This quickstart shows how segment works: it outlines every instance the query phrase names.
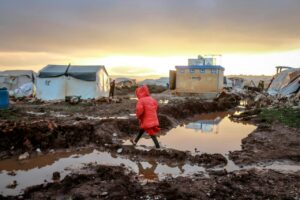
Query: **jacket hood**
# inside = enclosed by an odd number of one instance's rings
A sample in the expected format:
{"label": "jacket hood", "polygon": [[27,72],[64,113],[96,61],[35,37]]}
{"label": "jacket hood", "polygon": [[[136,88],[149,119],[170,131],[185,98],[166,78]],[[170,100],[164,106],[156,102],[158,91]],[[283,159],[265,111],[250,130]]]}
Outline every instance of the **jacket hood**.
{"label": "jacket hood", "polygon": [[138,98],[139,99],[143,98],[144,97],[150,96],[150,93],[147,86],[145,85],[146,86],[142,86],[136,89],[136,95]]}

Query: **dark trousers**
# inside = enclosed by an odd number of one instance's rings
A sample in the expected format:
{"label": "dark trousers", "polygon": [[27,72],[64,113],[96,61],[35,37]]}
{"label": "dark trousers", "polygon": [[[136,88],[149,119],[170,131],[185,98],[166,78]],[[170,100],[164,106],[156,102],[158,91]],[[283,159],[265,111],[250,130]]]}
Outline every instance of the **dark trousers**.
{"label": "dark trousers", "polygon": [[110,88],[109,95],[109,97],[114,97],[114,88]]}
{"label": "dark trousers", "polygon": [[[142,129],[140,129],[138,134],[134,141],[135,141],[136,144],[144,133],[145,131]],[[156,137],[157,136],[150,135],[152,136],[150,136],[154,143],[156,147],[156,148],[160,148],[160,146]]]}

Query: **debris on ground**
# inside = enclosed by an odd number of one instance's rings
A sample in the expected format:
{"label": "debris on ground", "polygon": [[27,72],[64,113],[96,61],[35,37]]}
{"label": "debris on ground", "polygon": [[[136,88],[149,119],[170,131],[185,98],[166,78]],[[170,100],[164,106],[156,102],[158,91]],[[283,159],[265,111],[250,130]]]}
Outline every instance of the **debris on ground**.
{"label": "debris on ground", "polygon": [[24,160],[29,158],[30,156],[28,152],[26,152],[22,154],[18,157],[18,160]]}
{"label": "debris on ground", "polygon": [[[15,179],[12,183],[7,185],[6,188],[11,189],[13,189],[17,187],[17,185],[18,185],[16,180]],[[0,197],[1,197],[1,196],[0,195]]]}
{"label": "debris on ground", "polygon": [[242,150],[230,152],[229,155],[201,153],[196,149],[194,153],[165,148],[160,150],[139,148],[122,144],[124,140],[128,140],[137,134],[139,130],[139,123],[134,115],[136,100],[130,96],[84,100],[79,100],[75,98],[69,102],[43,102],[25,98],[21,100],[14,99],[15,103],[12,108],[0,113],[0,159],[16,159],[24,160],[34,156],[42,156],[48,152],[53,155],[61,149],[67,150],[90,146],[94,148],[120,156],[129,156],[142,162],[152,159],[165,163],[181,162],[199,166],[207,170],[208,175],[198,174],[192,174],[186,177],[168,177],[162,180],[150,181],[120,167],[114,167],[99,165],[89,165],[82,170],[87,174],[75,170],[72,174],[65,177],[57,171],[53,173],[53,180],[61,180],[28,188],[21,197],[27,199],[61,198],[84,199],[93,199],[97,198],[116,199],[124,198],[131,199],[138,197],[142,199],[255,199],[299,199],[299,188],[300,176],[299,172],[280,173],[272,170],[240,169],[232,172],[225,169],[232,161],[239,166],[254,165],[258,163],[287,162],[300,163],[300,139],[298,123],[300,106],[299,97],[300,92],[287,96],[279,95],[271,95],[263,91],[238,89],[233,89],[229,92],[224,90],[213,101],[205,101],[195,97],[170,97],[169,93],[159,94],[154,97],[159,101],[168,103],[159,103],[159,119],[161,127],[161,135],[167,134],[170,129],[185,123],[194,115],[229,110],[233,114],[238,106],[244,108],[229,117],[236,122],[256,124],[257,129],[242,140]]}
{"label": "debris on ground", "polygon": [[60,180],[60,173],[56,171],[57,172],[53,172],[52,179],[54,181],[56,181]]}
{"label": "debris on ground", "polygon": [[184,177],[172,178],[164,180],[160,182],[151,182],[139,181],[135,179],[136,175],[125,171],[121,167],[99,166],[97,167],[90,167],[90,174],[75,174],[69,175],[59,183],[48,183],[45,187],[42,185],[28,188],[23,195],[25,199],[44,199],[48,197],[56,198],[89,199],[104,197],[108,199],[201,199],[298,199],[300,192],[300,176],[299,172],[294,174],[284,174],[271,170],[258,170],[254,169],[237,171],[230,173],[221,173],[211,176],[214,178],[196,177],[192,178]]}

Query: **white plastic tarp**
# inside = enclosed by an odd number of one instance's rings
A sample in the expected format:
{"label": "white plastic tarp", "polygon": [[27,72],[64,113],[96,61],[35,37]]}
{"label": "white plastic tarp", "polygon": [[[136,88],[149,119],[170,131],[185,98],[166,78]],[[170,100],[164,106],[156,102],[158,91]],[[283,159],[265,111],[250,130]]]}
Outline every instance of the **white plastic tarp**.
{"label": "white plastic tarp", "polygon": [[80,96],[82,100],[83,99],[89,99],[98,97],[96,88],[97,86],[95,81],[86,81],[78,79],[71,77],[67,77],[66,80],[66,96]]}
{"label": "white plastic tarp", "polygon": [[35,79],[35,72],[34,72],[31,70],[5,70],[7,71],[0,72],[0,88],[4,87],[8,89],[10,93],[13,93],[15,89],[17,89],[27,83],[33,83]]}
{"label": "white plastic tarp", "polygon": [[43,78],[39,78],[38,76],[36,83],[36,95],[38,99],[47,100],[45,101],[54,100],[64,100],[66,95],[65,96],[66,90],[66,80],[65,82],[66,77],[65,76],[61,76],[59,77]]}
{"label": "white plastic tarp", "polygon": [[31,83],[27,83],[18,88],[14,90],[14,96],[17,97],[28,97],[32,95],[34,96],[35,94],[35,86],[34,84],[30,82]]}

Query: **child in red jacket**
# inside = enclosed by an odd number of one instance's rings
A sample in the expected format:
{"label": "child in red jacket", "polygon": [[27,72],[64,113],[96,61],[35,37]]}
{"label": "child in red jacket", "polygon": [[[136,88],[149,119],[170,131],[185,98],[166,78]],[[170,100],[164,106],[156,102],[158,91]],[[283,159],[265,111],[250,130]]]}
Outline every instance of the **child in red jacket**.
{"label": "child in red jacket", "polygon": [[136,96],[138,97],[138,101],[136,105],[136,115],[139,120],[140,124],[140,130],[138,135],[135,140],[131,141],[135,146],[145,131],[149,134],[153,141],[156,147],[156,148],[160,148],[160,146],[158,142],[156,137],[156,133],[160,131],[158,117],[157,118],[157,113],[158,105],[156,100],[151,97],[147,86],[142,86],[136,89]]}

